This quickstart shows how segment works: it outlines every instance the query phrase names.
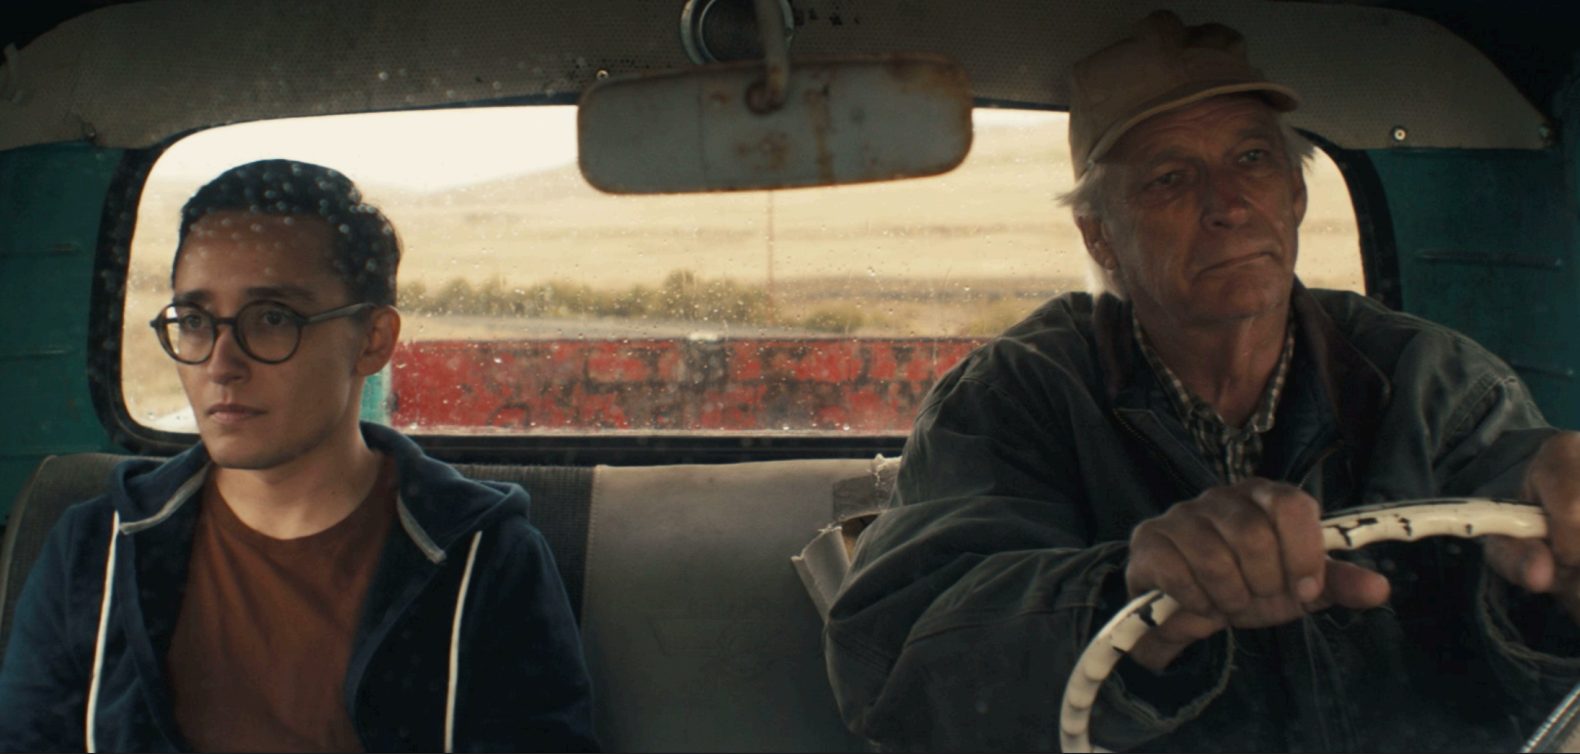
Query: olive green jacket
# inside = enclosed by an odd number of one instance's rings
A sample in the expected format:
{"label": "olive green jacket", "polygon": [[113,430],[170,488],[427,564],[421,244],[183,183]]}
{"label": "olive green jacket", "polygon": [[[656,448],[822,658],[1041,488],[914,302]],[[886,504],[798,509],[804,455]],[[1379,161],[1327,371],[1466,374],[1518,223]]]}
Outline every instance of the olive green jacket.
{"label": "olive green jacket", "polygon": [[[1066,680],[1088,639],[1126,600],[1123,578],[1129,534],[1138,523],[1221,482],[1194,445],[1131,339],[1128,305],[1112,297],[1070,294],[1054,299],[943,376],[924,403],[908,443],[891,506],[861,536],[850,574],[831,610],[825,641],[828,669],[843,716],[854,730],[892,749],[1056,749],[1058,712]],[[1265,750],[1515,748],[1580,675],[1580,636],[1547,598],[1523,595],[1486,572],[1474,541],[1443,539],[1376,545],[1351,558],[1389,575],[1394,588],[1387,606],[1360,612],[1335,608],[1274,629],[1227,630],[1192,646],[1160,676],[1124,660],[1102,690],[1093,718],[1093,741],[1113,748]],[[1297,352],[1264,451],[1260,475],[1301,485],[1330,511],[1381,502],[1469,494],[1514,497],[1527,460],[1552,430],[1510,367],[1462,335],[1347,292],[1309,291],[1296,284]]]}

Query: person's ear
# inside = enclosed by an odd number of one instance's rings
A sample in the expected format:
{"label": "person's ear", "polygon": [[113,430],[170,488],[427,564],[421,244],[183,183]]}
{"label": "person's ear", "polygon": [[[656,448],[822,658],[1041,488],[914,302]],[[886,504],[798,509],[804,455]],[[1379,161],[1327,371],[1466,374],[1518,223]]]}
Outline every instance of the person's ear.
{"label": "person's ear", "polygon": [[1298,163],[1294,168],[1294,186],[1293,205],[1296,227],[1298,228],[1302,222],[1308,206],[1308,193],[1303,171]]}
{"label": "person's ear", "polygon": [[1112,246],[1108,241],[1107,234],[1102,222],[1098,217],[1089,215],[1075,217],[1076,224],[1082,235],[1087,252],[1103,269],[1112,271],[1117,268],[1117,263]]}
{"label": "person's ear", "polygon": [[371,311],[367,331],[362,343],[362,348],[357,357],[354,368],[356,375],[365,377],[377,373],[391,360],[399,337],[401,326],[401,318],[398,310],[391,306],[381,306]]}

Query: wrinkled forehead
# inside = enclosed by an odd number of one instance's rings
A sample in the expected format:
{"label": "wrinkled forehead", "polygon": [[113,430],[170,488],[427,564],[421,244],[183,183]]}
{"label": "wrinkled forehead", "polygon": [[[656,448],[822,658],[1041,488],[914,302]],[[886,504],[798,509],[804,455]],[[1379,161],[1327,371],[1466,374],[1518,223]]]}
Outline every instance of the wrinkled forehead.
{"label": "wrinkled forehead", "polygon": [[1152,116],[1129,130],[1101,162],[1123,164],[1132,164],[1148,160],[1163,152],[1225,148],[1250,138],[1266,138],[1276,145],[1283,141],[1279,112],[1256,94],[1232,94],[1213,97]]}
{"label": "wrinkled forehead", "polygon": [[207,215],[192,223],[178,250],[172,277],[175,287],[206,286],[223,283],[241,286],[286,284],[310,288],[341,284],[334,270],[335,231],[325,220],[313,215],[274,215],[241,211],[221,211]]}

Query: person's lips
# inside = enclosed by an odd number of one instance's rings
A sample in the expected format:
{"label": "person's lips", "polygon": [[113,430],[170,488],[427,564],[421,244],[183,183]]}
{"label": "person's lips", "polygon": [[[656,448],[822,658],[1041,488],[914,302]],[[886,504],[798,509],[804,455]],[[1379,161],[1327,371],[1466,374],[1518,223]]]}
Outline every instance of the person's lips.
{"label": "person's lips", "polygon": [[237,424],[262,415],[265,413],[262,409],[237,403],[220,403],[209,407],[206,413],[209,418],[221,424]]}
{"label": "person's lips", "polygon": [[1239,266],[1268,259],[1274,258],[1273,252],[1259,251],[1232,257],[1205,267],[1201,272],[1208,273],[1226,271]]}

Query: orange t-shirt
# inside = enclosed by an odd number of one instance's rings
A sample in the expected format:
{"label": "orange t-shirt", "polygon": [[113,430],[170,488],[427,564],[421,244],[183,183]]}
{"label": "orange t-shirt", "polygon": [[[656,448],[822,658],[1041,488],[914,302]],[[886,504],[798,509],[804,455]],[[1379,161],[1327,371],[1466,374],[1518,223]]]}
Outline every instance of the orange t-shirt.
{"label": "orange t-shirt", "polygon": [[395,516],[395,470],[388,456],[368,497],[346,518],[320,533],[294,539],[276,540],[245,525],[221,496],[211,476],[203,491],[193,541],[187,585],[167,660],[176,720],[189,745],[201,751],[359,751],[363,750],[344,700],[345,678],[364,598]]}

